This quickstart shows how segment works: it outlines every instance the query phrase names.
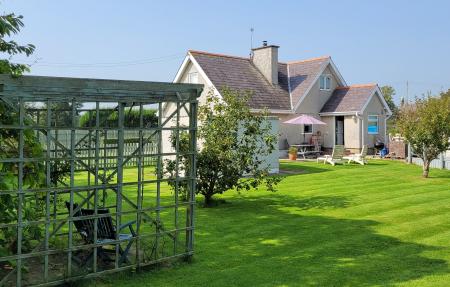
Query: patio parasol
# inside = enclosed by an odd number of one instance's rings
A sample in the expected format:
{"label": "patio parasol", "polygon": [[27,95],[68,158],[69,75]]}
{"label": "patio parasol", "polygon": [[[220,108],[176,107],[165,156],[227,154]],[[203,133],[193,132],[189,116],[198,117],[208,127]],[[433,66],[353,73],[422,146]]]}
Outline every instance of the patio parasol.
{"label": "patio parasol", "polygon": [[[288,120],[282,123],[288,124],[303,125],[325,125],[327,124],[311,116],[302,114],[304,115],[301,115],[292,119]],[[305,140],[305,135],[303,132],[304,142]]]}

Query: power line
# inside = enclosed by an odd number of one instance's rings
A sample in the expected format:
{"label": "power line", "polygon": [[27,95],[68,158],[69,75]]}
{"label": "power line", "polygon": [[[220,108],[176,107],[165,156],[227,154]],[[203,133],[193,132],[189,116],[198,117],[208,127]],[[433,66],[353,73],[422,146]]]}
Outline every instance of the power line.
{"label": "power line", "polygon": [[185,53],[176,53],[178,54],[173,54],[165,56],[145,59],[141,59],[128,61],[108,62],[81,63],[61,62],[49,62],[41,61],[38,59],[32,62],[22,61],[23,63],[28,64],[32,66],[55,67],[68,68],[102,68],[119,67],[128,66],[141,65],[167,61],[178,59],[184,57]]}

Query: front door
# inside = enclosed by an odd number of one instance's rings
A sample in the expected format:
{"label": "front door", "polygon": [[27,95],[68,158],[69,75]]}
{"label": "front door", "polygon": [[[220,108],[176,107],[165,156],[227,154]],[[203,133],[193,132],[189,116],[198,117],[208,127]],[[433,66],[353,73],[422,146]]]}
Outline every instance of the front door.
{"label": "front door", "polygon": [[335,126],[335,144],[338,145],[344,145],[344,117],[340,116],[342,117],[336,117]]}

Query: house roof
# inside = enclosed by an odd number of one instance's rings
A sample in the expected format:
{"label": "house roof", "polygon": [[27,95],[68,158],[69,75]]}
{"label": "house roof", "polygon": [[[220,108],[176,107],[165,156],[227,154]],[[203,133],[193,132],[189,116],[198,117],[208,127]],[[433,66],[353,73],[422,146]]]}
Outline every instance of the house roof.
{"label": "house roof", "polygon": [[[268,108],[272,110],[291,111],[297,107],[326,67],[330,65],[335,72],[340,84],[346,85],[342,77],[329,56],[278,64],[278,85],[271,85],[262,74],[253,64],[250,58],[241,57],[190,50],[189,54],[199,66],[214,87],[220,91],[226,87],[234,90],[249,91],[253,94],[249,101],[250,107],[254,109]],[[361,111],[368,100],[377,88],[375,84],[338,87],[323,107],[320,113],[337,113]]]}
{"label": "house roof", "polygon": [[369,99],[374,93],[377,89],[377,84],[365,84],[363,85],[356,85],[341,87],[336,88],[331,96],[325,104],[322,109],[320,113],[335,113],[354,112],[358,112],[363,110],[365,105]]}
{"label": "house roof", "polygon": [[300,61],[292,62],[288,62],[290,85],[292,100],[292,102],[294,105],[299,102],[303,95],[307,92],[310,87],[315,81],[319,73],[322,71],[324,63],[330,60],[329,56],[324,57],[316,58]]}
{"label": "house roof", "polygon": [[234,90],[249,91],[253,93],[249,101],[250,108],[261,109],[265,108],[283,110],[290,110],[291,108],[287,72],[287,64],[279,63],[279,85],[271,85],[253,64],[249,58],[236,57],[232,56],[195,51],[188,51],[200,66],[213,84],[219,91],[226,87]]}

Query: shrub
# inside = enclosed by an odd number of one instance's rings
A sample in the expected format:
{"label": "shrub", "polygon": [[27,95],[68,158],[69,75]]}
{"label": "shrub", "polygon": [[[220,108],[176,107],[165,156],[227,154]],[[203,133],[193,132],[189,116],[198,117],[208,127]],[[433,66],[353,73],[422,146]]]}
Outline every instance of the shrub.
{"label": "shrub", "polygon": [[288,149],[288,153],[291,154],[295,154],[295,156],[298,152],[298,149],[295,147],[291,147]]}
{"label": "shrub", "polygon": [[[99,110],[101,126],[116,127],[118,123],[118,111],[113,111],[109,110]],[[124,121],[127,127],[139,127],[140,120],[139,116],[140,112],[136,109],[132,109],[125,112],[125,116]],[[152,109],[143,109],[143,119],[144,127],[153,127],[157,126],[158,122],[158,118],[156,114],[156,110]],[[91,127],[95,126],[96,122],[96,111],[82,114],[79,121],[79,125],[82,127]]]}

